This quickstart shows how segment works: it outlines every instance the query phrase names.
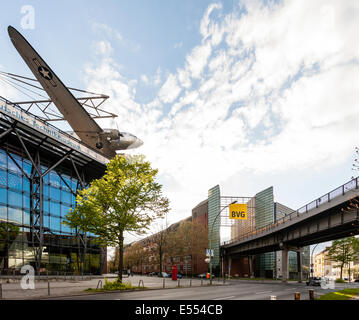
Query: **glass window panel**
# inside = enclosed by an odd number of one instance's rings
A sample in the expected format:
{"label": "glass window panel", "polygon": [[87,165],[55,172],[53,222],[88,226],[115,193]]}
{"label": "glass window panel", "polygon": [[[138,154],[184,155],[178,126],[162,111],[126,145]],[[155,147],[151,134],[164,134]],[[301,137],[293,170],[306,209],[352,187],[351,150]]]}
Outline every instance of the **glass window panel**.
{"label": "glass window panel", "polygon": [[61,216],[63,217],[67,214],[71,207],[67,205],[61,205]]}
{"label": "glass window panel", "polygon": [[50,203],[50,213],[57,216],[60,216],[60,205],[59,203],[51,202]]}
{"label": "glass window panel", "polygon": [[60,178],[57,173],[52,171],[51,173],[50,171],[50,178],[49,176],[50,182],[50,184],[53,186],[60,187],[61,183],[60,185]]}
{"label": "glass window panel", "polygon": [[5,206],[0,205],[0,219],[7,220],[7,207]]}
{"label": "glass window panel", "polygon": [[54,187],[50,187],[50,198],[54,200],[60,201],[60,190]]}
{"label": "glass window panel", "polygon": [[11,173],[9,173],[8,176],[8,187],[14,189],[21,191],[22,191],[22,177]]}
{"label": "glass window panel", "polygon": [[47,213],[51,212],[50,211],[49,205],[49,201],[48,200],[44,200],[43,205],[43,211]]}
{"label": "glass window panel", "polygon": [[8,190],[8,204],[12,206],[15,206],[22,207],[22,194],[20,193],[15,192],[10,190]]}
{"label": "glass window panel", "polygon": [[[20,169],[19,168],[9,156],[8,159],[8,169],[21,174],[22,173]],[[12,156],[18,165],[22,168],[22,163],[21,158],[12,154]]]}
{"label": "glass window panel", "polygon": [[22,223],[22,219],[23,211],[21,209],[17,209],[11,208],[9,206],[8,211],[8,220],[14,222]]}
{"label": "glass window panel", "polygon": [[[62,230],[61,228],[61,230],[62,232],[71,233],[71,228],[69,226],[62,224],[61,225]],[[65,221],[66,220],[62,219],[61,222]]]}
{"label": "glass window panel", "polygon": [[30,209],[30,196],[25,194],[23,196],[23,204],[24,208]]}
{"label": "glass window panel", "polygon": [[30,183],[29,179],[24,176],[23,177],[23,191],[28,192],[26,193],[30,193]]}
{"label": "glass window panel", "polygon": [[[49,174],[45,174],[47,175],[43,177],[43,182],[48,184],[49,182],[49,178],[50,174],[48,173]],[[44,166],[41,166],[42,170],[42,173],[44,173],[48,168]]]}
{"label": "glass window panel", "polygon": [[7,156],[5,152],[6,151],[0,150],[0,167],[7,168]]}
{"label": "glass window panel", "polygon": [[50,228],[50,216],[48,215],[44,215],[43,218],[44,227]]}
{"label": "glass window panel", "polygon": [[76,202],[76,198],[72,193],[71,196],[72,202],[71,200],[72,206],[75,206]]}
{"label": "glass window panel", "polygon": [[59,231],[61,230],[60,223],[60,218],[50,216],[50,228],[53,230]]}
{"label": "glass window panel", "polygon": [[8,186],[7,185],[7,172],[3,170],[0,170],[0,185]]}
{"label": "glass window panel", "polygon": [[64,181],[61,181],[61,185],[64,190],[70,191],[71,185],[71,181],[70,177],[66,176],[67,175],[62,175],[62,177]]}
{"label": "glass window panel", "polygon": [[24,212],[24,224],[26,225],[30,225],[30,212],[26,210]]}
{"label": "glass window panel", "polygon": [[4,204],[8,203],[7,202],[7,189],[3,188],[0,188],[0,202]]}
{"label": "glass window panel", "polygon": [[72,189],[73,191],[77,190],[77,180],[76,179],[72,179]]}
{"label": "glass window panel", "polygon": [[71,204],[71,193],[67,191],[63,190],[61,192],[61,202],[64,202],[68,204]]}
{"label": "glass window panel", "polygon": [[30,161],[28,160],[23,160],[23,169],[29,176],[31,175],[32,165]]}
{"label": "glass window panel", "polygon": [[50,198],[49,197],[49,186],[45,184],[43,184],[43,197],[46,199]]}

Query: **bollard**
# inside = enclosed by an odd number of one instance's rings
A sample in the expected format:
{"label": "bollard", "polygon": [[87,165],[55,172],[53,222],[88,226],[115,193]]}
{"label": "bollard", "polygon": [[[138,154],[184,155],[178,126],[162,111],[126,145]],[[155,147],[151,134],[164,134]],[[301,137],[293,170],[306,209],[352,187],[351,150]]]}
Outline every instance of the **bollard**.
{"label": "bollard", "polygon": [[270,300],[277,300],[277,296],[271,295],[270,298]]}
{"label": "bollard", "polygon": [[50,296],[50,283],[48,279],[48,296]]}
{"label": "bollard", "polygon": [[295,292],[294,295],[294,300],[300,300],[300,293],[299,292]]}
{"label": "bollard", "polygon": [[178,287],[180,287],[180,280],[178,280]]}
{"label": "bollard", "polygon": [[102,289],[102,280],[99,280],[97,285],[96,289],[97,291],[100,285],[100,289]]}
{"label": "bollard", "polygon": [[314,291],[315,290],[311,289],[309,291],[309,298],[310,300],[314,300]]}
{"label": "bollard", "polygon": [[190,288],[192,285],[192,279],[190,279]]}
{"label": "bollard", "polygon": [[201,279],[201,287],[203,284],[203,279]]}
{"label": "bollard", "polygon": [[0,282],[0,301],[3,297],[2,296],[2,285]]}
{"label": "bollard", "polygon": [[163,280],[163,288],[165,288],[165,277]]}

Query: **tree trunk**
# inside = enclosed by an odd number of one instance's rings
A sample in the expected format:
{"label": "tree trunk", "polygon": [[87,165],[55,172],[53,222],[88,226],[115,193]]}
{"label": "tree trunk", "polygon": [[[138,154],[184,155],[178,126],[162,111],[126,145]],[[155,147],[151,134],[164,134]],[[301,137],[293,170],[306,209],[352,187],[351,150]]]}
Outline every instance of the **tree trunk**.
{"label": "tree trunk", "polygon": [[342,279],[343,268],[343,264],[341,265],[340,274],[340,279]]}
{"label": "tree trunk", "polygon": [[123,263],[123,243],[124,239],[123,235],[123,231],[121,231],[120,234],[119,239],[118,237],[119,243],[119,257],[118,276],[118,280],[116,280],[120,283],[122,283],[122,279]]}
{"label": "tree trunk", "polygon": [[163,269],[162,262],[162,254],[163,256],[162,251],[162,249],[160,249],[159,252],[159,267],[160,271],[159,269],[160,275],[162,275],[162,267]]}
{"label": "tree trunk", "polygon": [[351,275],[350,264],[350,263],[349,261],[348,275],[348,278],[350,284]]}

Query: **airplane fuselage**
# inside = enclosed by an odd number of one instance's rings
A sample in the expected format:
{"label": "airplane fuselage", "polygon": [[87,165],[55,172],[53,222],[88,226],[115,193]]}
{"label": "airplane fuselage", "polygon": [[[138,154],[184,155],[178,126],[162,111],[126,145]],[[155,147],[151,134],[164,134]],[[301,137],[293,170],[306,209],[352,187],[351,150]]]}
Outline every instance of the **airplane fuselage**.
{"label": "airplane fuselage", "polygon": [[131,134],[119,131],[115,129],[107,129],[103,130],[89,114],[41,57],[21,34],[13,27],[9,26],[8,31],[11,41],[36,78],[40,83],[58,109],[63,115],[66,120],[79,138],[85,143],[91,147],[96,148],[107,157],[111,158],[116,155],[116,150],[123,150],[135,148],[140,146],[144,143],[135,136]]}

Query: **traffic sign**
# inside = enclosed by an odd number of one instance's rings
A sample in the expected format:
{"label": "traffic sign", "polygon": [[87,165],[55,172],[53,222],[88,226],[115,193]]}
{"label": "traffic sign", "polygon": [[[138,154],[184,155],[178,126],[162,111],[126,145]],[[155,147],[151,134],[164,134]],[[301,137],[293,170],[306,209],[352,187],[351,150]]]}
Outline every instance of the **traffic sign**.
{"label": "traffic sign", "polygon": [[247,220],[247,204],[240,204],[234,203],[236,204],[231,204],[229,207],[229,218],[232,219],[236,219]]}
{"label": "traffic sign", "polygon": [[211,250],[211,255],[213,258],[214,254],[214,250],[206,249],[206,256],[209,257],[210,256],[210,252]]}

